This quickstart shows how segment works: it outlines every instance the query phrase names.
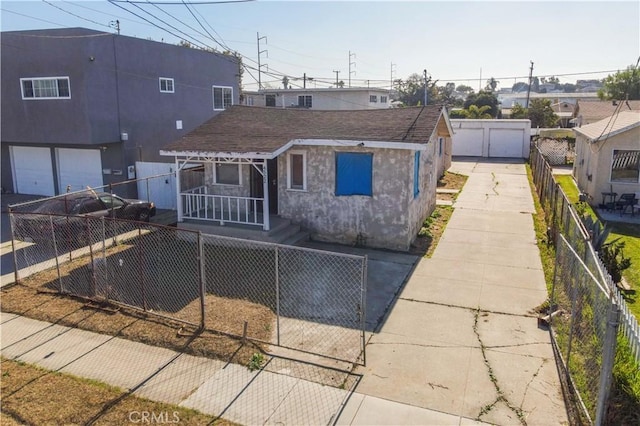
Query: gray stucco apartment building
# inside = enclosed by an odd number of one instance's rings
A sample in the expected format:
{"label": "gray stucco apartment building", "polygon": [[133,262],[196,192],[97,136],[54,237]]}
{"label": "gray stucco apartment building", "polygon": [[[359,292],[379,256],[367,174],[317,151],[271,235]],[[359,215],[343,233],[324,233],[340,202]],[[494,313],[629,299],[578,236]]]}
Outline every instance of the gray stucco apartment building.
{"label": "gray stucco apartment building", "polygon": [[[2,119],[1,124],[1,184],[4,191],[27,194],[51,195],[120,182],[131,178],[171,171],[171,160],[158,154],[162,146],[181,137],[229,106],[239,102],[239,65],[236,57],[196,49],[81,28],[1,32]],[[135,196],[137,192],[134,184],[121,195]],[[175,186],[167,180],[165,189],[174,194]],[[175,199],[175,195],[168,194],[169,203]]]}

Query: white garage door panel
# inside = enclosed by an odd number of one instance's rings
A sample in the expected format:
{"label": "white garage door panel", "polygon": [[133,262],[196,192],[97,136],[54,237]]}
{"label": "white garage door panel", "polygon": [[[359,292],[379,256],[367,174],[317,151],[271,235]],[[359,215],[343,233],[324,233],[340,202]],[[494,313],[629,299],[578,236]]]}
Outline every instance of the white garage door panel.
{"label": "white garage door panel", "polygon": [[66,192],[68,186],[72,192],[83,189],[89,186],[93,188],[103,186],[102,166],[100,150],[96,149],[78,149],[58,148],[56,150],[60,192]]}
{"label": "white garage door panel", "polygon": [[51,162],[51,152],[49,148],[24,147],[12,146],[10,148],[13,174],[15,186],[15,192],[22,194],[27,194],[51,196],[55,194],[52,163]]}
{"label": "white garage door panel", "polygon": [[453,138],[452,155],[457,156],[475,156],[479,157],[483,156],[483,149],[484,129],[480,128],[460,128],[454,130],[455,133]]}
{"label": "white garage door panel", "polygon": [[176,166],[172,163],[164,163],[136,162],[136,176],[138,180],[138,198],[153,201],[158,208],[163,209],[176,209],[176,184],[175,177],[171,175],[158,178],[144,179],[144,178],[161,175],[165,175],[174,172]]}
{"label": "white garage door panel", "polygon": [[524,131],[521,129],[491,129],[489,137],[489,157],[522,158],[523,156],[523,143]]}

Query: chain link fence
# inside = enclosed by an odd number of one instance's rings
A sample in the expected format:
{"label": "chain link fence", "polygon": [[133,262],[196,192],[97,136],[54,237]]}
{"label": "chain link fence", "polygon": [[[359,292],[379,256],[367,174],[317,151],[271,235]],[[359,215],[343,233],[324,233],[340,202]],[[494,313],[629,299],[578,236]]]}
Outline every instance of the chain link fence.
{"label": "chain link fence", "polygon": [[597,424],[602,424],[603,414],[606,410],[606,404],[610,387],[615,351],[619,312],[615,299],[610,298],[607,291],[590,271],[564,236],[560,234],[556,247],[556,261],[553,287],[550,302],[552,309],[550,324],[553,331],[552,335],[560,353],[567,373],[573,386],[577,390],[578,400],[591,423],[594,418]]}
{"label": "chain link fence", "polygon": [[29,208],[22,207],[9,211],[14,244],[20,247],[13,251],[17,280],[36,273],[41,274],[51,290],[100,302],[106,301],[198,327],[239,337],[354,363],[364,363],[364,329],[366,286],[366,257],[209,235],[164,226],[118,219],[32,213]]}
{"label": "chain link fence", "polygon": [[[534,146],[530,158],[534,184],[547,220],[547,243],[555,245],[556,253],[554,287],[552,309],[560,318],[554,319],[553,336],[555,342],[562,351],[563,364],[568,374],[570,387],[577,392],[579,403],[588,422],[595,420],[595,424],[603,424],[612,372],[619,361],[621,369],[640,371],[640,328],[636,319],[594,248],[591,241],[594,236],[587,230],[580,217],[554,178],[552,169],[540,150]],[[626,361],[616,358],[616,338],[606,338],[613,323],[624,344],[629,347],[630,360]]]}

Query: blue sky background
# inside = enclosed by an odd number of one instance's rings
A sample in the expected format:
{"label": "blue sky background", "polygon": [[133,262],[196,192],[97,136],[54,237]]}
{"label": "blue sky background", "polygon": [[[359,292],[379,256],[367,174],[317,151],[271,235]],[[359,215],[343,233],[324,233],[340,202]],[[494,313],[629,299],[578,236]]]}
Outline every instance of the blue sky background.
{"label": "blue sky background", "polygon": [[[562,82],[605,77],[608,73],[636,63],[640,54],[640,2],[550,2],[518,1],[506,2],[416,1],[410,2],[364,1],[347,2],[343,1],[264,1],[230,4],[196,4],[204,0],[190,0],[194,14],[214,37],[246,57],[245,64],[257,69],[257,33],[268,38],[260,49],[269,51],[260,58],[276,76],[262,75],[262,81],[279,88],[282,74],[300,78],[304,73],[320,81],[335,82],[335,70],[339,70],[339,80],[349,81],[349,51],[354,53],[351,78],[353,86],[389,87],[392,65],[394,78],[403,78],[426,69],[435,81],[470,85],[476,89],[490,77],[498,79],[501,87],[511,87],[515,81],[525,81],[528,74],[530,61],[534,61],[534,76],[559,75]],[[83,27],[110,32],[109,22],[120,19],[121,35],[178,43],[179,38],[106,1],[85,1],[77,2],[48,0],[44,1],[1,1],[1,31],[49,28]],[[204,44],[221,49],[207,34],[185,5],[154,5],[119,2],[121,6],[177,34],[159,19],[175,26]],[[248,89],[256,89],[255,80],[246,72],[243,84]]]}

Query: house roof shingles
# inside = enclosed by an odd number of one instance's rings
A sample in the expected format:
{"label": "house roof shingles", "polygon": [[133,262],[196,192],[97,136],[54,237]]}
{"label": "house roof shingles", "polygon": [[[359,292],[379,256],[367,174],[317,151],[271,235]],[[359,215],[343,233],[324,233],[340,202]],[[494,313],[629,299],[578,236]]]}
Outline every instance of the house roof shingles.
{"label": "house roof shingles", "polygon": [[[599,121],[579,127],[573,128],[574,131],[583,135],[593,142],[596,142],[626,131],[636,127],[640,126],[640,111],[622,111],[616,116],[608,117]],[[639,147],[640,145],[640,141],[638,141]]]}
{"label": "house roof shingles", "polygon": [[623,111],[636,110],[640,110],[640,100],[618,101],[615,104],[611,101],[579,100],[577,104],[578,114],[591,121],[603,119],[611,116],[618,110]]}
{"label": "house roof shingles", "polygon": [[295,139],[349,140],[418,143],[427,143],[438,123],[443,108],[439,106],[416,107],[392,109],[332,111],[321,110],[289,109],[233,105],[181,138],[165,146],[162,152],[259,153],[272,153]]}

